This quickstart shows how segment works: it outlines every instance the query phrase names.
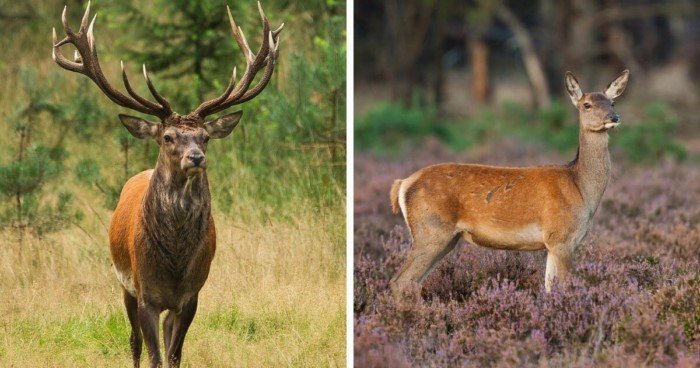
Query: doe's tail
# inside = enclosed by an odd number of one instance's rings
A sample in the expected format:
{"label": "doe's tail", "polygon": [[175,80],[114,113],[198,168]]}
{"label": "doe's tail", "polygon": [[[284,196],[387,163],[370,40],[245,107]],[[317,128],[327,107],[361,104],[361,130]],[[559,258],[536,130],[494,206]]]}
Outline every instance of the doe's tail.
{"label": "doe's tail", "polygon": [[396,179],[398,180],[395,180],[391,188],[390,192],[390,196],[392,211],[394,214],[398,214],[400,209],[399,202],[399,191],[402,181],[401,179]]}

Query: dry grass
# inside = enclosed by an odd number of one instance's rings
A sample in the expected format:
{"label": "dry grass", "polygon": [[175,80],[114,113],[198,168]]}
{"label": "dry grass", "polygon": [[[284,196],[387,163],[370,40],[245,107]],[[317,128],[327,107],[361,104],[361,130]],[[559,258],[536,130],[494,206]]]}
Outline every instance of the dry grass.
{"label": "dry grass", "polygon": [[[344,366],[345,337],[344,256],[338,249],[343,249],[332,229],[342,223],[342,216],[323,216],[309,212],[300,215],[297,223],[237,224],[218,213],[218,249],[209,279],[200,295],[200,308],[185,343],[184,366],[195,367]],[[0,306],[0,367],[44,366],[55,367],[91,366],[98,367],[130,365],[128,338],[129,326],[121,301],[121,291],[111,271],[106,232],[101,224],[110,214],[104,211],[85,221],[84,231],[75,227],[42,239],[31,237],[19,252],[14,231],[5,231],[0,242],[0,294],[6,296]],[[95,214],[87,207],[83,210],[90,215]],[[92,199],[83,199],[84,206]]]}

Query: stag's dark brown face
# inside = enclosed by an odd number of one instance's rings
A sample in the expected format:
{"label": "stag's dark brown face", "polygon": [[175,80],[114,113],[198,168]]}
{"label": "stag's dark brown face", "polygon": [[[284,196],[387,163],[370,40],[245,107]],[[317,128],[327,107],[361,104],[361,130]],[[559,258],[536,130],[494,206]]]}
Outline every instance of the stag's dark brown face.
{"label": "stag's dark brown face", "polygon": [[207,168],[206,155],[207,142],[211,139],[223,138],[229,135],[238,123],[243,113],[239,111],[209,122],[205,122],[200,117],[180,116],[175,114],[165,119],[160,123],[153,123],[136,117],[125,115],[119,115],[122,122],[132,135],[141,139],[150,138],[155,140],[160,145],[160,160],[174,172],[178,172],[190,176],[203,173]]}

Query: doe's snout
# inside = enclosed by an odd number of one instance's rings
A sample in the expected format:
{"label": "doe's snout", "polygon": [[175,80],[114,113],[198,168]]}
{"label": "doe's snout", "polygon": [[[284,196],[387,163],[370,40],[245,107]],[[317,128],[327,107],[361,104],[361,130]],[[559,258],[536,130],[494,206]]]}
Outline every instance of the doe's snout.
{"label": "doe's snout", "polygon": [[621,120],[620,119],[619,115],[615,113],[616,114],[611,114],[606,117],[608,121],[615,123],[617,123]]}

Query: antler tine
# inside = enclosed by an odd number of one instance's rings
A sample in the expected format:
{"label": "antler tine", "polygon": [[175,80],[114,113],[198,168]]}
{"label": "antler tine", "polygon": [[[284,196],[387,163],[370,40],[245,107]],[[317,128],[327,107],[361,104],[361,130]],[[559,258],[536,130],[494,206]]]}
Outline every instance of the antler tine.
{"label": "antler tine", "polygon": [[236,23],[231,13],[230,9],[227,4],[226,7],[229,21],[232,31],[234,38],[243,52],[247,62],[252,62],[254,55],[250,49],[246,39],[242,30]]}
{"label": "antler tine", "polygon": [[55,28],[53,28],[53,34],[52,34],[54,46],[53,45],[52,56],[53,60],[60,66],[68,70],[79,73],[83,73],[84,68],[82,64],[68,60],[62,54],[59,49],[60,46],[70,42],[67,37],[59,42],[56,42],[57,38]]}
{"label": "antler tine", "polygon": [[[244,54],[246,61],[246,69],[243,76],[235,86],[231,82],[223,94],[215,99],[204,102],[194,111],[203,117],[223,110],[236,104],[243,102],[242,97],[246,101],[254,97],[262,91],[270,79],[272,74],[279,45],[277,38],[283,26],[274,31],[270,30],[269,22],[264,12],[260,3],[258,1],[258,9],[263,27],[263,32],[261,45],[257,53],[253,53],[250,48],[241,28],[236,23],[232,15],[229,7],[227,5],[227,13],[234,38]],[[253,90],[248,91],[249,87],[256,75],[265,66],[265,71],[263,76]]]}
{"label": "antler tine", "polygon": [[[84,29],[89,19],[90,9],[91,1],[89,0],[84,14],[82,19],[81,22],[80,30]],[[94,19],[93,17],[93,21],[94,23]]]}
{"label": "antler tine", "polygon": [[121,65],[123,83],[128,93],[135,99],[140,103],[152,109],[160,109],[160,106],[144,98],[137,94],[133,89],[128,79],[125,67],[123,61],[120,61],[120,67]]}
{"label": "antler tine", "polygon": [[[136,94],[129,83],[126,74],[122,66],[123,79],[129,96],[123,94],[111,86],[102,72],[98,58],[94,33],[94,26],[97,14],[95,14],[90,22],[90,1],[84,12],[78,32],[74,33],[67,22],[67,7],[64,7],[61,18],[66,34],[65,38],[57,42],[55,27],[52,32],[53,46],[52,57],[59,66],[70,71],[82,74],[90,78],[110,100],[121,106],[147,114],[164,118],[173,113],[169,104],[156,91],[147,77],[149,88],[161,105],[156,104]],[[75,62],[68,60],[60,51],[60,47],[68,43],[72,44],[76,50]]]}
{"label": "antler tine", "polygon": [[167,110],[171,110],[170,104],[169,104],[167,100],[158,93],[150,79],[148,75],[147,70],[145,64],[143,64],[143,73],[148,86],[149,90],[154,98]]}
{"label": "antler tine", "polygon": [[67,14],[66,16],[67,10],[67,5],[64,5],[64,8],[62,12],[61,20],[67,35],[69,36],[73,36],[74,34],[71,28],[68,23],[67,18]]}
{"label": "antler tine", "polygon": [[[278,54],[278,49],[280,41],[278,40],[268,57],[266,66],[262,77],[256,86],[249,90],[244,93],[234,104],[239,104],[250,100],[258,95],[264,89],[271,78],[274,68]],[[272,32],[270,32],[271,43],[272,41]]]}
{"label": "antler tine", "polygon": [[227,99],[233,90],[234,89],[237,70],[235,66],[233,70],[232,76],[223,94],[216,98],[203,103],[195,110],[195,114],[202,116],[206,116],[210,114],[209,110],[217,106]]}
{"label": "antler tine", "polygon": [[280,33],[283,29],[285,25],[285,23],[282,23],[277,29],[272,31],[274,37],[277,38]]}

